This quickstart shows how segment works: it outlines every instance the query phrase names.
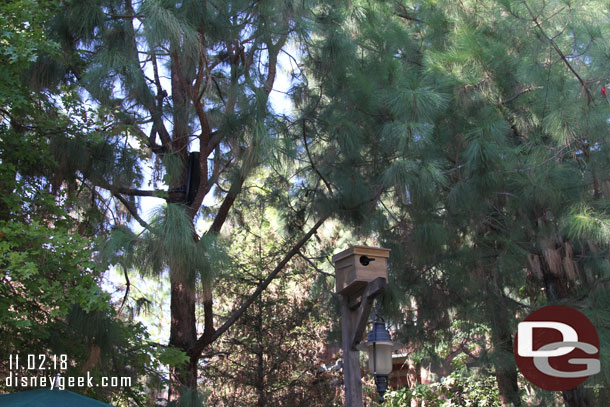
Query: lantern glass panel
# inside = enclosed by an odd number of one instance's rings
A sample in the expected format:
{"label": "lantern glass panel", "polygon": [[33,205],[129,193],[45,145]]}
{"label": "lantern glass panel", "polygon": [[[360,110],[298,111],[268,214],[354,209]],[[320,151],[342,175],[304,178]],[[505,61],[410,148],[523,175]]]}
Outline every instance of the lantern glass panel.
{"label": "lantern glass panel", "polygon": [[[392,370],[392,343],[376,343],[376,371],[378,375],[388,375]],[[370,374],[375,374],[375,369],[373,359],[373,345],[371,342],[368,347],[368,355],[369,361],[368,365]]]}

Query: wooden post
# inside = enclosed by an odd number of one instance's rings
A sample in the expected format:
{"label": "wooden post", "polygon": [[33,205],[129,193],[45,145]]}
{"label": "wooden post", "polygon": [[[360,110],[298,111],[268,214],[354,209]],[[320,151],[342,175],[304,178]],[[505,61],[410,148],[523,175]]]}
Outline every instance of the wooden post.
{"label": "wooden post", "polygon": [[345,390],[345,407],[362,407],[362,390],[359,351],[352,349],[354,329],[356,323],[357,313],[349,308],[349,299],[348,295],[341,295],[341,322],[342,338],[343,360],[343,366]]}
{"label": "wooden post", "polygon": [[[363,407],[360,360],[359,351],[355,349],[362,337],[371,308],[375,297],[385,290],[387,279],[386,261],[389,256],[389,249],[355,246],[332,257],[336,269],[337,291],[340,296],[344,383],[345,387],[345,407]],[[374,265],[369,267],[374,260]]]}

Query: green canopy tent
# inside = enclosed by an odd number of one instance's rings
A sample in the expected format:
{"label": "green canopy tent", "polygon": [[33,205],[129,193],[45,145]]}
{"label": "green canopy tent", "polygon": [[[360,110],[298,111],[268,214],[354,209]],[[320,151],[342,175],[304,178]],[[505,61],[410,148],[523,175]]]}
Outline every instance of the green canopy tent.
{"label": "green canopy tent", "polygon": [[65,390],[37,389],[39,390],[33,390],[15,393],[0,395],[0,407],[113,407],[106,403],[93,399]]}

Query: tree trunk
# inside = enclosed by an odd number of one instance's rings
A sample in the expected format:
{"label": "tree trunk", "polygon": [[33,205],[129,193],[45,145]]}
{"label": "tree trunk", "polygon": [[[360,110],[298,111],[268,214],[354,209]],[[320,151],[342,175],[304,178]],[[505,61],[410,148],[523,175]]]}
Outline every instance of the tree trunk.
{"label": "tree trunk", "polygon": [[[172,154],[177,154],[184,166],[181,177],[170,182],[169,202],[176,204],[185,204],[188,173],[187,165],[189,136],[187,111],[189,103],[187,84],[191,78],[184,78],[178,50],[175,43],[170,47],[171,69],[171,84],[173,107],[173,130],[171,144]],[[175,264],[170,264],[171,306],[171,321],[169,345],[186,352],[192,347],[197,339],[195,308],[195,292],[196,288],[195,275]],[[190,355],[189,360],[182,368],[171,368],[170,400],[176,400],[186,391],[192,397],[196,396],[198,355]],[[191,212],[185,205],[183,210]],[[186,213],[191,217],[191,213]]]}
{"label": "tree trunk", "polygon": [[[549,302],[554,302],[566,298],[570,295],[568,283],[566,280],[564,270],[559,266],[561,268],[552,269],[554,266],[544,259],[543,255],[543,260],[542,264],[543,278],[546,296]],[[563,399],[566,407],[590,407],[590,401],[582,385],[573,389],[567,390],[562,392]],[[547,249],[555,250],[561,243],[549,239],[543,242],[543,249]]]}
{"label": "tree trunk", "polygon": [[501,403],[503,407],[517,407],[521,406],[521,402],[517,380],[518,376],[516,367],[513,357],[513,348],[512,339],[510,333],[506,330],[506,326],[498,326],[497,323],[504,323],[498,320],[493,323],[491,336],[493,345],[497,360],[495,363],[495,375],[497,380]]}
{"label": "tree trunk", "polygon": [[262,314],[263,310],[261,304],[259,304],[256,319],[256,347],[255,352],[257,359],[256,384],[258,396],[257,407],[264,407],[266,404],[265,383],[264,362],[263,333],[263,323]]}
{"label": "tree trunk", "polygon": [[476,268],[476,278],[481,282],[481,289],[485,296],[484,304],[487,319],[490,323],[491,333],[491,342],[494,353],[494,367],[502,407],[521,407],[521,401],[517,380],[517,366],[513,352],[512,334],[509,321],[514,317],[502,294],[502,284],[498,283],[497,265],[486,267],[479,265]]}
{"label": "tree trunk", "polygon": [[[565,298],[569,295],[566,283],[554,275],[550,270],[548,265],[546,264],[544,278],[545,292],[549,301],[556,301]],[[581,385],[573,389],[563,391],[562,394],[564,401],[566,407],[590,407],[590,401],[582,385]]]}
{"label": "tree trunk", "polygon": [[491,329],[491,340],[495,356],[494,365],[500,398],[503,407],[521,407],[521,401],[517,380],[518,376],[516,364],[514,358],[513,349],[512,334],[509,323],[510,319],[514,316],[507,312],[510,308],[506,304],[502,295],[501,286],[497,281],[498,277],[497,272],[495,267],[490,267],[491,275],[485,275],[483,269],[479,268],[479,278],[486,282],[484,284],[486,295],[486,310]]}
{"label": "tree trunk", "polygon": [[508,367],[504,367],[502,368],[496,368],[496,375],[500,396],[500,400],[503,407],[516,407],[521,405],[521,404],[517,382],[517,373],[516,369]]}
{"label": "tree trunk", "polygon": [[563,391],[562,394],[566,407],[589,407],[591,404],[589,399],[581,384],[581,386],[575,388],[570,390]]}
{"label": "tree trunk", "polygon": [[[177,348],[186,352],[192,346],[196,340],[195,297],[195,283],[194,278],[189,279],[175,266],[170,269],[171,299],[171,324],[169,345]],[[185,386],[192,389],[196,388],[197,376],[197,357],[191,357],[189,361],[182,369],[178,368],[172,368],[171,374],[172,380],[170,388],[170,392],[172,400],[176,400]]]}

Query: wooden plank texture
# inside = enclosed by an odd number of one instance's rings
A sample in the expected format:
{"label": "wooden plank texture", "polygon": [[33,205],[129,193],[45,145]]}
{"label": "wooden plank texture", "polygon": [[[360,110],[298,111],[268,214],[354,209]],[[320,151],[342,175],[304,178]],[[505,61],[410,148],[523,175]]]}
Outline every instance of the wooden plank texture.
{"label": "wooden plank texture", "polygon": [[381,276],[368,284],[362,296],[361,304],[355,312],[356,314],[351,347],[355,351],[355,347],[360,341],[367,323],[374,299],[386,289],[386,280]]}
{"label": "wooden plank texture", "polygon": [[356,312],[349,309],[349,298],[345,295],[341,295],[341,322],[342,338],[343,360],[343,367],[345,390],[345,407],[362,407],[362,387],[360,369],[360,364],[359,351],[352,350],[352,340],[354,331]]}

